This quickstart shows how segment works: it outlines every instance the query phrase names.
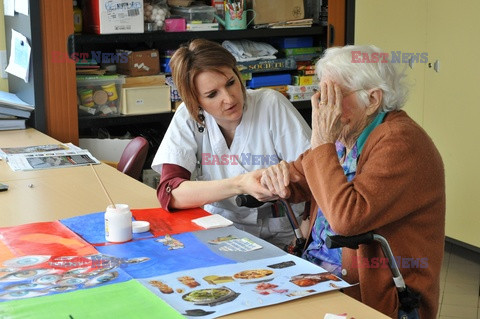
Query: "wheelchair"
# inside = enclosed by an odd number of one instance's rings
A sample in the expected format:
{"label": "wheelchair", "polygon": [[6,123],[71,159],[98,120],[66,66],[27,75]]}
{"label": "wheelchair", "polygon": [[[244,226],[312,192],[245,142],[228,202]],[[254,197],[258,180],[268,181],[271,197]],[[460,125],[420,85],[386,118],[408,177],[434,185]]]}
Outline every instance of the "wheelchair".
{"label": "wheelchair", "polygon": [[[398,316],[399,319],[419,319],[418,308],[419,308],[421,296],[406,285],[402,276],[387,240],[382,236],[371,231],[363,234],[352,236],[345,236],[335,235],[326,237],[326,244],[329,249],[340,248],[346,247],[352,249],[358,249],[360,245],[368,245],[375,241],[379,243],[385,257],[387,258],[389,266],[393,276],[393,280],[397,290],[400,304]],[[279,199],[271,202],[277,202],[285,207],[289,221],[292,226],[296,239],[294,244],[285,246],[285,251],[294,255],[301,257],[306,244],[306,240],[301,232],[297,221],[289,203],[283,199]],[[262,206],[265,202],[259,201],[251,195],[238,195],[235,200],[238,207],[243,206],[253,208]]]}

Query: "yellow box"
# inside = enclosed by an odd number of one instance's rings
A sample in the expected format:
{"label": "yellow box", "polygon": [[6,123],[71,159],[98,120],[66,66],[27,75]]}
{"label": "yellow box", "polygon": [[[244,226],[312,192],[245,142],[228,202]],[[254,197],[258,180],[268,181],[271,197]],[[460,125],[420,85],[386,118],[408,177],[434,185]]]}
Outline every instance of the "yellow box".
{"label": "yellow box", "polygon": [[158,85],[156,86],[140,87],[122,88],[122,101],[121,114],[147,114],[171,112],[170,87],[167,85]]}
{"label": "yellow box", "polygon": [[294,76],[293,79],[293,84],[296,85],[304,86],[307,85],[312,85],[314,84],[316,80],[316,76],[312,75],[308,75],[310,76]]}

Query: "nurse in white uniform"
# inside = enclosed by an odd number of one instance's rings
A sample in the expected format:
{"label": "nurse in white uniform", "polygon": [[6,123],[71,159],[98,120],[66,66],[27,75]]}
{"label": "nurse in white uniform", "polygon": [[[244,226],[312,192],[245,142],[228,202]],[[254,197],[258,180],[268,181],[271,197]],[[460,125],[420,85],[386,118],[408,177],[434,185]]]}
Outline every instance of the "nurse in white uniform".
{"label": "nurse in white uniform", "polygon": [[[262,169],[278,163],[282,160],[293,161],[310,146],[311,130],[300,114],[282,94],[271,89],[246,90],[241,81],[235,58],[218,43],[196,38],[186,46],[180,47],[171,58],[170,66],[174,82],[183,100],[172,120],[152,163],[152,168],[162,175],[157,194],[162,207],[171,211],[202,206],[207,211],[221,215],[234,222],[237,228],[242,229],[281,247],[291,242],[294,237],[292,228],[284,212],[275,205],[266,204],[259,208],[236,207],[235,195],[249,194],[259,198],[267,198],[273,195],[258,183]],[[303,204],[292,206],[299,221],[303,210]]]}

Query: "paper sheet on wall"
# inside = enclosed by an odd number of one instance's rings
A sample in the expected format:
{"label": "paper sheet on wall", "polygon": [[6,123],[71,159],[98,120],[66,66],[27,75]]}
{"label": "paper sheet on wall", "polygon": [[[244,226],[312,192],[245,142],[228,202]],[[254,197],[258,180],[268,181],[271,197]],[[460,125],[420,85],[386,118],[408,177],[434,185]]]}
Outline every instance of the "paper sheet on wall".
{"label": "paper sheet on wall", "polygon": [[26,37],[20,33],[12,29],[11,44],[11,49],[9,63],[5,71],[22,79],[27,83],[28,83],[31,48]]}
{"label": "paper sheet on wall", "polygon": [[15,0],[4,0],[4,15],[7,16],[14,16],[15,8]]}
{"label": "paper sheet on wall", "polygon": [[24,15],[29,16],[29,1],[27,0],[15,0],[15,11]]}

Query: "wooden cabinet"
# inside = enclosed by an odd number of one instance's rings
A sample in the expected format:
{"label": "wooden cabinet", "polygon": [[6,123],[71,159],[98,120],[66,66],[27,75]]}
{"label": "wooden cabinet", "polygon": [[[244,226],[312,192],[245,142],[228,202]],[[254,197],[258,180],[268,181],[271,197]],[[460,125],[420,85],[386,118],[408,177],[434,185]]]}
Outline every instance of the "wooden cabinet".
{"label": "wooden cabinet", "polygon": [[480,77],[480,65],[476,62],[476,55],[480,48],[480,43],[471,40],[476,38],[480,25],[477,15],[480,10],[480,3],[476,0],[465,0],[453,8],[448,0],[408,0],[401,3],[381,0],[364,0],[356,4],[355,42],[361,44],[369,43],[377,45],[388,51],[417,52],[428,52],[428,63],[414,63],[412,68],[406,65],[412,84],[412,94],[405,110],[425,128],[434,141],[442,155],[445,164],[447,204],[446,225],[446,237],[476,247],[480,247],[480,237],[478,233],[480,226],[480,198],[477,185],[480,178],[480,172],[475,169],[475,160],[480,154],[478,143],[480,132],[477,128],[477,122],[480,117],[477,94],[479,89]]}
{"label": "wooden cabinet", "polygon": [[46,133],[51,136],[63,142],[70,142],[78,144],[78,119],[76,89],[75,64],[67,61],[59,63],[54,57],[58,53],[62,54],[67,54],[66,43],[69,35],[73,33],[73,2],[62,0],[40,0],[41,28],[42,32],[43,54],[43,65],[45,104],[45,110],[47,122]]}
{"label": "wooden cabinet", "polygon": [[[174,49],[180,44],[192,38],[205,38],[218,41],[229,39],[247,39],[263,41],[274,37],[312,35],[320,45],[325,46],[329,43],[336,45],[344,45],[345,33],[345,0],[333,0],[329,9],[329,30],[336,30],[330,33],[334,38],[329,37],[327,42],[327,27],[315,26],[308,28],[272,29],[256,29],[228,31],[185,32],[177,33],[154,32],[141,34],[104,35],[84,34],[73,34],[73,9],[70,1],[60,0],[40,0],[42,13],[42,26],[45,76],[46,110],[48,119],[47,133],[60,141],[78,143],[79,129],[85,128],[118,125],[126,125],[150,122],[169,121],[169,115],[162,114],[143,116],[121,116],[97,118],[78,119],[74,62],[56,63],[52,57],[56,54],[68,55],[68,52],[88,52],[92,50],[103,50],[103,52],[111,52],[118,48],[128,49],[143,48],[156,48],[161,52],[167,49]],[[299,108],[308,110],[310,102],[294,103]]]}

